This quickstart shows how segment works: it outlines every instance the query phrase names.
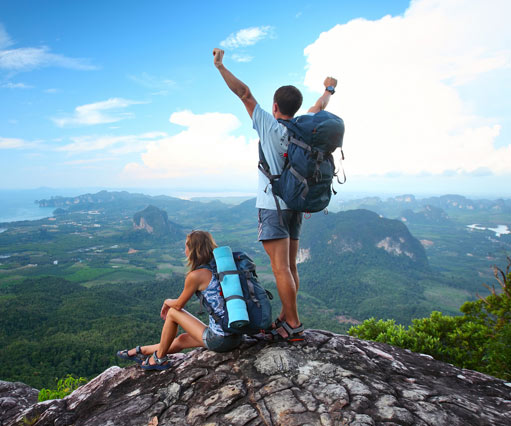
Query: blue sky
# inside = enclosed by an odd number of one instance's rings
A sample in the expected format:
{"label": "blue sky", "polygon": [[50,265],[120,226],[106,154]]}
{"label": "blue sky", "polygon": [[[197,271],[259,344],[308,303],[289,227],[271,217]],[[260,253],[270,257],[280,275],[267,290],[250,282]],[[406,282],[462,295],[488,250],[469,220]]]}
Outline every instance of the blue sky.
{"label": "blue sky", "polygon": [[256,135],[241,103],[226,87],[212,62],[212,48],[223,47],[226,51],[225,65],[249,86],[262,107],[270,110],[273,91],[282,84],[294,84],[304,92],[304,110],[322,93],[322,81],[327,74],[339,77],[340,85],[328,108],[346,120],[345,165],[349,180],[345,191],[485,194],[511,196],[511,116],[511,31],[505,18],[511,15],[511,2],[496,0],[489,4],[475,0],[366,1],[298,1],[260,2],[202,1],[185,4],[171,1],[90,1],[86,2],[3,0],[0,4],[0,189],[52,187],[151,188],[166,193],[193,191],[254,193],[256,184]]}

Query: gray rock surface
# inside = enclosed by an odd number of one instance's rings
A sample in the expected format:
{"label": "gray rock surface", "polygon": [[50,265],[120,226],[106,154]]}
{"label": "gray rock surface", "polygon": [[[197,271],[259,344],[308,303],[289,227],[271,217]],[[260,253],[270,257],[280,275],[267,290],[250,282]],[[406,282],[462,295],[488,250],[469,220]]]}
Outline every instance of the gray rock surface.
{"label": "gray rock surface", "polygon": [[[14,387],[11,401],[0,388],[0,400],[6,401],[10,411],[1,411],[1,425],[17,425],[28,419],[35,425],[284,425],[351,425],[358,426],[387,425],[443,425],[456,426],[479,425],[511,425],[511,384],[473,371],[463,370],[419,354],[385,345],[317,330],[307,330],[305,343],[270,343],[249,339],[237,350],[222,355],[202,349],[172,356],[173,368],[162,372],[146,372],[136,365],[126,368],[112,367],[64,399],[35,404],[25,396],[16,397]],[[17,408],[12,404],[18,398]]]}
{"label": "gray rock surface", "polygon": [[3,424],[3,421],[8,418],[14,416],[21,411],[36,404],[38,400],[38,390],[19,382],[12,382],[0,381],[0,424]]}

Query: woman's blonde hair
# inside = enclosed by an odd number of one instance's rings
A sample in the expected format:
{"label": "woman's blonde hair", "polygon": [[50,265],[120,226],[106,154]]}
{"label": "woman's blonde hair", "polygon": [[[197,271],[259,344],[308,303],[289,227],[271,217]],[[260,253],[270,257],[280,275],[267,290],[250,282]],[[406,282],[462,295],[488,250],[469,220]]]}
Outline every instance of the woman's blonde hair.
{"label": "woman's blonde hair", "polygon": [[187,235],[186,242],[189,251],[188,262],[187,266],[188,266],[190,272],[197,269],[201,265],[207,264],[213,257],[213,250],[218,246],[210,233],[205,231],[196,230]]}

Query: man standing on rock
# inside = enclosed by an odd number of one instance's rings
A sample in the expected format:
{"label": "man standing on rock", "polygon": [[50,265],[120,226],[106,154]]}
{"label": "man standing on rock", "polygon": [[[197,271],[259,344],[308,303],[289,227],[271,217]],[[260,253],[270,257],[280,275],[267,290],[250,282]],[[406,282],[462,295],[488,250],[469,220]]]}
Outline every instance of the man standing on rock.
{"label": "man standing on rock", "polygon": [[[304,328],[299,319],[297,307],[297,293],[299,286],[299,279],[296,262],[299,245],[299,238],[303,214],[289,209],[281,198],[277,198],[282,210],[282,220],[279,219],[276,202],[267,177],[259,170],[259,177],[256,206],[259,210],[258,215],[258,237],[270,259],[282,307],[281,312],[269,330],[274,340],[294,341],[303,339]],[[288,141],[288,129],[277,120],[291,120],[301,106],[303,98],[301,92],[294,86],[282,86],[274,93],[272,115],[262,109],[252,94],[248,86],[235,77],[223,64],[224,51],[215,47],[213,51],[215,65],[229,88],[239,97],[253,121],[253,127],[258,133],[262,150],[269,165],[271,174],[280,174],[283,170]],[[313,106],[307,112],[314,113],[325,109],[337,84],[337,80],[328,76],[324,81],[325,91]]]}

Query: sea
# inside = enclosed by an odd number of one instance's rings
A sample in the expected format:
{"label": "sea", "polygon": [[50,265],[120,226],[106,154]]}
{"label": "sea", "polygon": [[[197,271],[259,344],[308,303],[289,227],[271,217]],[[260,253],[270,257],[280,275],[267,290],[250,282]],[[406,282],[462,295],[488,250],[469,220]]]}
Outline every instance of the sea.
{"label": "sea", "polygon": [[478,224],[474,224],[470,225],[467,225],[467,229],[468,228],[472,230],[476,229],[477,230],[487,230],[493,232],[494,232],[496,237],[500,237],[502,235],[511,233],[511,230],[505,225],[499,225],[496,227],[491,228],[489,227],[484,227]]}
{"label": "sea", "polygon": [[[58,191],[43,188],[41,189],[19,190],[0,190],[0,223],[28,220],[36,220],[52,216],[54,208],[48,207],[41,207],[34,201],[49,198],[56,195],[65,195]],[[5,226],[0,225],[0,233],[3,228],[5,231]],[[78,194],[74,193],[69,196]]]}

